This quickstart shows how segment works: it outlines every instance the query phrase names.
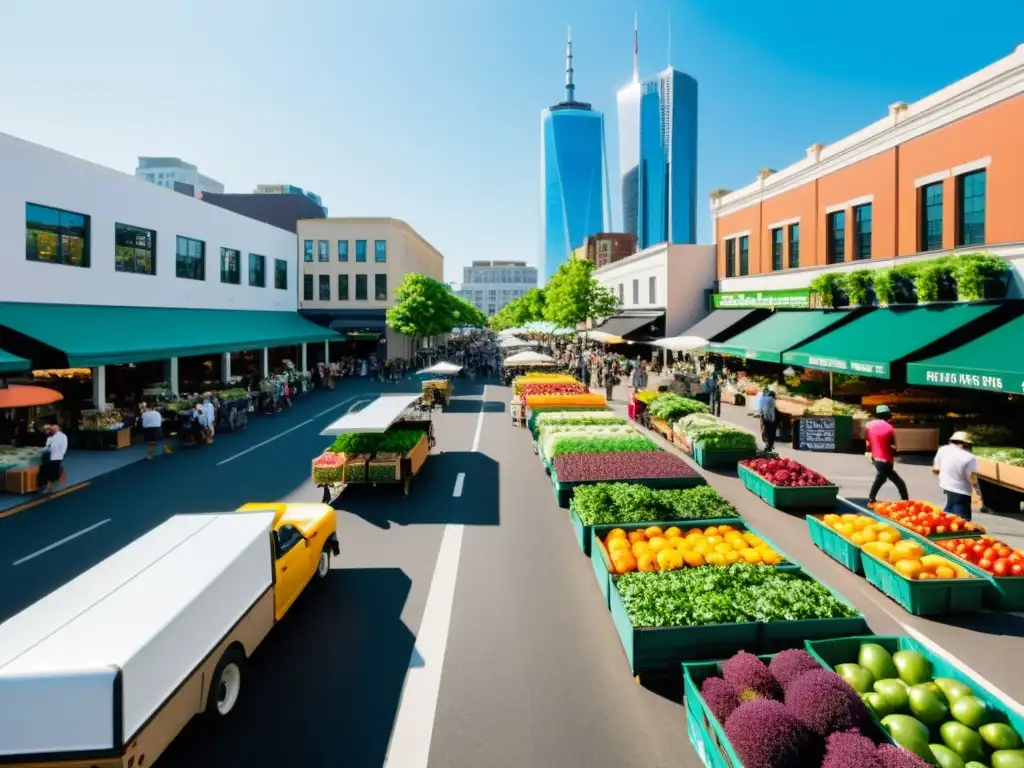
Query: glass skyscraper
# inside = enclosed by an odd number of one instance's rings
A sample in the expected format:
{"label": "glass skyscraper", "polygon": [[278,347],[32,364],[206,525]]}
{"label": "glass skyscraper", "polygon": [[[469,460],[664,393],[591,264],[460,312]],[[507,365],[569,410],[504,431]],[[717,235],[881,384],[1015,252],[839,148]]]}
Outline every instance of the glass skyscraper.
{"label": "glass skyscraper", "polygon": [[638,246],[641,250],[660,243],[694,244],[696,235],[696,190],[698,87],[695,78],[670,68],[641,82],[639,117],[638,229]]}
{"label": "glass skyscraper", "polygon": [[562,263],[568,260],[573,249],[582,245],[586,237],[610,229],[610,205],[603,116],[588,104],[575,99],[572,62],[571,34],[566,53],[566,89],[565,100],[541,112],[541,159],[542,233],[543,243],[542,266],[544,283],[548,281]]}

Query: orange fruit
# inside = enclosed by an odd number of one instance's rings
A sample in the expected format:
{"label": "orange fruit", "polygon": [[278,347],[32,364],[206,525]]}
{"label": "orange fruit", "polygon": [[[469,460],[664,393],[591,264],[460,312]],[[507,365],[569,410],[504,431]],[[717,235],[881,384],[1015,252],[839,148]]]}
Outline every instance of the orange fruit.
{"label": "orange fruit", "polygon": [[682,537],[676,536],[668,539],[668,542],[671,547],[677,550],[686,547],[686,541]]}
{"label": "orange fruit", "polygon": [[643,530],[633,530],[628,535],[628,540],[634,544],[638,542],[642,542],[646,541],[647,537]]}
{"label": "orange fruit", "polygon": [[943,565],[935,568],[934,574],[936,578],[943,579],[955,579],[957,575],[953,568],[949,566]]}
{"label": "orange fruit", "polygon": [[686,565],[692,567],[697,567],[705,565],[705,561],[702,555],[692,550],[683,550],[681,554]]}
{"label": "orange fruit", "polygon": [[647,552],[639,557],[637,560],[637,566],[639,571],[644,572],[653,572],[659,570],[656,557],[653,553]]}
{"label": "orange fruit", "polygon": [[718,526],[718,531],[723,534],[729,532],[736,530],[730,525],[726,524]]}
{"label": "orange fruit", "polygon": [[726,553],[726,560],[728,564],[732,564],[738,562],[741,558],[740,553],[736,550]]}
{"label": "orange fruit", "polygon": [[657,526],[651,526],[644,531],[648,539],[656,537],[663,537],[663,532],[661,528]]}
{"label": "orange fruit", "polygon": [[[894,568],[898,573],[908,579],[915,580],[919,578],[924,572],[919,561],[915,560],[904,559],[896,562]],[[928,574],[930,577],[932,574]]]}
{"label": "orange fruit", "polygon": [[634,557],[639,558],[643,555],[649,552],[649,544],[645,541],[638,541],[632,544],[632,553]]}
{"label": "orange fruit", "polygon": [[630,551],[631,547],[630,542],[624,537],[610,538],[606,541],[606,546],[609,552],[612,553],[619,551]]}
{"label": "orange fruit", "polygon": [[665,549],[658,553],[657,558],[659,569],[665,571],[679,569],[683,564],[683,559],[681,555],[677,550],[671,549]]}
{"label": "orange fruit", "polygon": [[669,539],[682,536],[682,532],[680,528],[676,526],[672,526],[664,531],[664,538]]}
{"label": "orange fruit", "polygon": [[616,528],[611,530],[610,530],[606,536],[606,541],[618,538],[626,539],[626,533],[624,529],[620,528]]}
{"label": "orange fruit", "polygon": [[761,554],[759,551],[752,549],[741,551],[741,556],[747,563],[754,564],[763,564],[763,559]]}
{"label": "orange fruit", "polygon": [[708,565],[715,566],[725,566],[728,562],[724,554],[716,552],[713,552],[706,555],[705,559]]}
{"label": "orange fruit", "polygon": [[612,561],[617,574],[628,573],[637,570],[637,560],[629,552],[617,552]]}
{"label": "orange fruit", "polygon": [[651,552],[657,553],[665,549],[670,548],[668,541],[664,538],[660,536],[656,536],[649,538],[648,545]]}
{"label": "orange fruit", "polygon": [[704,536],[710,536],[718,534],[718,528],[715,526],[710,526],[705,528],[703,532]]}

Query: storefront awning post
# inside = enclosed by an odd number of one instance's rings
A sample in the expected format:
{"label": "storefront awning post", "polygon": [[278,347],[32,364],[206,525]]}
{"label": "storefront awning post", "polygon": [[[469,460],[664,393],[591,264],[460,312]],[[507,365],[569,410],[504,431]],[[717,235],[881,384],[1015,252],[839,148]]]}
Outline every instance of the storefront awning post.
{"label": "storefront awning post", "polygon": [[308,346],[306,342],[301,343],[301,370],[305,372],[308,368]]}
{"label": "storefront awning post", "polygon": [[180,394],[179,370],[179,359],[176,357],[171,357],[169,361],[167,377],[170,391],[173,396],[176,396]]}
{"label": "storefront awning post", "polygon": [[330,342],[325,340],[324,345],[324,360],[326,364],[331,364],[330,355]]}
{"label": "storefront awning post", "polygon": [[221,370],[222,371],[221,378],[225,383],[229,382],[232,377],[231,353],[223,353],[222,357]]}
{"label": "storefront awning post", "polygon": [[269,376],[269,348],[264,348],[262,352],[262,378],[267,379]]}
{"label": "storefront awning post", "polygon": [[94,407],[98,410],[105,410],[106,406],[106,402],[105,398],[106,392],[105,366],[99,366],[92,369],[92,396]]}

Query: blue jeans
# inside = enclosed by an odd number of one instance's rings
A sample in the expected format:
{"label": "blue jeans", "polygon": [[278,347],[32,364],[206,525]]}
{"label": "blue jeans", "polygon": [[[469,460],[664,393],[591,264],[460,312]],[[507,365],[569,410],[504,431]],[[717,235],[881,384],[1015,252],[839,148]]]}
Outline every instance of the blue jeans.
{"label": "blue jeans", "polygon": [[972,496],[950,491],[944,491],[946,498],[946,503],[944,507],[945,512],[959,517],[967,521],[971,521],[972,517],[971,504]]}

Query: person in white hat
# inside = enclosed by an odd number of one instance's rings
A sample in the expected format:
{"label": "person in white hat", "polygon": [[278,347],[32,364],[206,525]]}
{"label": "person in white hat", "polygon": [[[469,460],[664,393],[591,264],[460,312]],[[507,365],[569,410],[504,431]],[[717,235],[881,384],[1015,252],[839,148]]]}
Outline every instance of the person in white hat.
{"label": "person in white hat", "polygon": [[972,453],[973,441],[970,435],[963,431],[957,431],[952,435],[948,444],[939,448],[934,458],[932,470],[938,477],[940,487],[947,497],[944,511],[970,521],[972,517],[972,496],[975,492],[980,500],[980,492],[977,479],[978,468],[977,457]]}

